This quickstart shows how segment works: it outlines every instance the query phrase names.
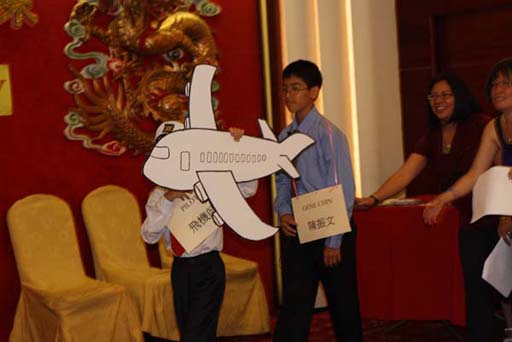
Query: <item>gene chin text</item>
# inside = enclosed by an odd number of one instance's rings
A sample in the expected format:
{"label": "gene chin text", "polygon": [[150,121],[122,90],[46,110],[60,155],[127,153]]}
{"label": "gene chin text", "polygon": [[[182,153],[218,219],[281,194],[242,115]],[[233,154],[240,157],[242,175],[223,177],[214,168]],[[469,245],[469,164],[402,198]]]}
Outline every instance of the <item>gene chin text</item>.
{"label": "gene chin text", "polygon": [[319,208],[333,203],[332,199],[324,199],[317,202],[310,203],[302,207],[302,210],[305,211],[312,209]]}

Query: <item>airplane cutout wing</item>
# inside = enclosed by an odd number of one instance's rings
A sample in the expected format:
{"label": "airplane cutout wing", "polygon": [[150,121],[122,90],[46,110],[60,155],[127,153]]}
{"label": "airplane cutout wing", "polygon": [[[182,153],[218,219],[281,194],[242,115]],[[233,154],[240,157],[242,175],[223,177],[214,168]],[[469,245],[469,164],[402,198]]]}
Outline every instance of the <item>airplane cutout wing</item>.
{"label": "airplane cutout wing", "polygon": [[216,69],[214,66],[201,64],[196,66],[193,73],[191,82],[187,84],[186,93],[189,97],[189,114],[187,124],[188,128],[217,129],[213,108],[211,93],[211,86]]}
{"label": "airplane cutout wing", "polygon": [[205,191],[212,206],[226,224],[236,231],[236,233],[245,238],[251,240],[261,240],[270,237],[276,233],[278,229],[266,224],[259,219],[247,203],[240,192],[231,171],[224,171],[220,172],[210,171],[198,171],[197,175]]}

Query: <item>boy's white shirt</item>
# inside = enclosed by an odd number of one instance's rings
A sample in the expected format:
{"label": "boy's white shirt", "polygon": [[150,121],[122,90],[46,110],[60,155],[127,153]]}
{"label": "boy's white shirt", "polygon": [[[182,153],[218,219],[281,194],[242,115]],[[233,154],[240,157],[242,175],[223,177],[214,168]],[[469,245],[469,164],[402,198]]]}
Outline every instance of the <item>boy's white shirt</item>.
{"label": "boy's white shirt", "polygon": [[[172,250],[170,239],[170,234],[169,230],[166,226],[174,212],[175,206],[174,201],[170,201],[165,198],[166,188],[157,187],[151,192],[145,207],[146,211],[146,218],[141,228],[141,234],[144,241],[150,244],[157,243],[163,235],[165,240],[167,249]],[[200,244],[190,252],[186,252],[179,257],[194,257],[212,251],[221,251],[223,247],[223,236],[222,229],[218,229],[211,234]],[[247,182],[243,182],[238,184],[240,191],[245,198],[251,197],[256,193],[258,185],[258,180]]]}

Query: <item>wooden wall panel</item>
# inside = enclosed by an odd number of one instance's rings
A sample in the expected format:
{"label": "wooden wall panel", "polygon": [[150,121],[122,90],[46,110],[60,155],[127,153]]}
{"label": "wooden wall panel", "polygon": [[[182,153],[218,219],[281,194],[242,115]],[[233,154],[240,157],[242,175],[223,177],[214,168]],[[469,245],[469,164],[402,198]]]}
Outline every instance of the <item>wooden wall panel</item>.
{"label": "wooden wall panel", "polygon": [[485,111],[492,113],[494,111],[491,104],[485,98],[485,82],[488,72],[497,61],[511,54],[510,39],[512,32],[512,27],[509,22],[512,17],[512,6],[499,6],[495,8],[452,13],[446,15],[434,16],[434,27],[437,45],[437,63],[441,69],[463,76],[475,95],[480,101]]}

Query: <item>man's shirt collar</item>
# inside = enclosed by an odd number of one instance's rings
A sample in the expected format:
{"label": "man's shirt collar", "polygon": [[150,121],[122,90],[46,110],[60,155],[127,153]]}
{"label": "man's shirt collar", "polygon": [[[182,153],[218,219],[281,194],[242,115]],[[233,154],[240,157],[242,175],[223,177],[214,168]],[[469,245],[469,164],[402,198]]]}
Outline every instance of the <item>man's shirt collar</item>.
{"label": "man's shirt collar", "polygon": [[293,121],[289,128],[288,133],[289,134],[291,134],[297,131],[302,132],[308,132],[309,130],[314,124],[320,116],[315,106],[313,106],[313,107],[309,113],[307,114],[303,120],[299,125],[295,117]]}

